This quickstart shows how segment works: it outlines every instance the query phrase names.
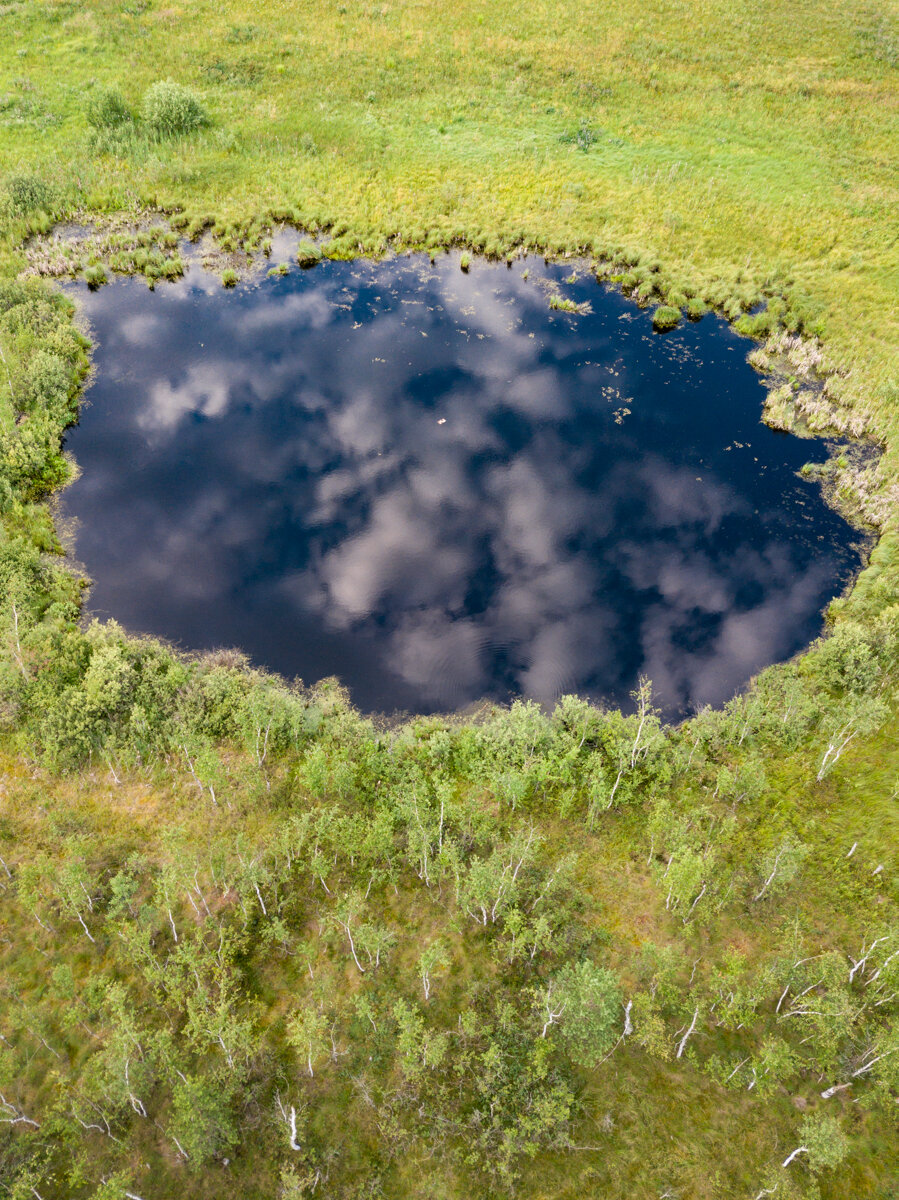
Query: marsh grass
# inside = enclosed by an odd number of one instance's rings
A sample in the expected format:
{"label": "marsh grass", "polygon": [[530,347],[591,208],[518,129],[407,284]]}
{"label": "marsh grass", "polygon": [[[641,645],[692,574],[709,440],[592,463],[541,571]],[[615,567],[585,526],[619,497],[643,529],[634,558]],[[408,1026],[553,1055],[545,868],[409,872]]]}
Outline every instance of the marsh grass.
{"label": "marsh grass", "polygon": [[667,305],[661,305],[654,311],[652,321],[654,329],[659,332],[671,330],[679,324],[682,316],[680,309]]}
{"label": "marsh grass", "polygon": [[97,130],[107,130],[118,129],[133,122],[134,116],[120,92],[117,88],[100,86],[90,95],[85,111],[88,124]]}
{"label": "marsh grass", "polygon": [[297,251],[297,261],[302,268],[309,268],[314,266],[321,262],[323,255],[322,248],[316,244],[308,240],[304,240],[300,242]]}
{"label": "marsh grass", "polygon": [[102,264],[93,264],[87,266],[84,271],[84,278],[90,288],[94,290],[105,284],[108,280],[106,272]]}

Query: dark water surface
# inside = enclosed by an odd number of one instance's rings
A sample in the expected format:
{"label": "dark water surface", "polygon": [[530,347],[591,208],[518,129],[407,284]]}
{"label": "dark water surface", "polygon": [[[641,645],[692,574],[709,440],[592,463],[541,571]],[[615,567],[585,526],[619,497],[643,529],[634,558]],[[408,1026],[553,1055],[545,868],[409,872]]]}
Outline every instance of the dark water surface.
{"label": "dark water surface", "polygon": [[[715,316],[663,336],[652,333],[650,314],[586,276],[566,283],[571,266],[475,264],[466,276],[455,258],[333,263],[228,290],[196,266],[183,282],[149,291],[141,279],[121,279],[93,294],[77,286],[96,341],[96,374],[81,421],[67,440],[84,473],[64,496],[64,510],[78,518],[76,551],[93,578],[90,611],[196,649],[237,644],[257,662],[309,682],[336,673],[363,709],[429,711],[522,694],[548,703],[568,690],[620,702],[645,672],[670,714],[727,698],[761,667],[798,651],[821,630],[822,608],[860,565],[851,529],[796,472],[805,461],[825,458],[825,446],[771,431],[760,423],[763,386],[745,359],[749,344]],[[546,282],[594,311],[577,317],[548,309]]]}

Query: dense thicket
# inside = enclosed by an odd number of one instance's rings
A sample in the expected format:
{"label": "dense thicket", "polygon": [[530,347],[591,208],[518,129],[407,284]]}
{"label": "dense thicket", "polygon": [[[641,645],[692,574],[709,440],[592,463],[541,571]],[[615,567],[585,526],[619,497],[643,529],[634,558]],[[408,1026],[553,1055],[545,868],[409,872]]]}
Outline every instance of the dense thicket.
{"label": "dense thicket", "polygon": [[[525,703],[470,718],[377,723],[355,714],[336,683],[310,689],[253,671],[236,652],[189,659],[152,640],[129,637],[115,623],[79,625],[81,583],[62,562],[46,499],[72,472],[59,446],[88,363],[67,302],[36,283],[0,282],[1,393],[0,706],[6,749],[0,803],[0,1121],[0,1193],[13,1197],[397,1196],[635,1194],[826,1196],[887,1195],[899,1166],[894,1135],[899,1084],[899,914],[892,870],[873,860],[864,823],[883,818],[894,721],[899,605],[885,603],[862,625],[848,619],[801,661],[767,671],[747,694],[672,729],[661,726],[645,683],[627,716],[566,697],[551,715]],[[861,848],[847,839],[845,792],[855,780],[873,791],[852,794]]]}

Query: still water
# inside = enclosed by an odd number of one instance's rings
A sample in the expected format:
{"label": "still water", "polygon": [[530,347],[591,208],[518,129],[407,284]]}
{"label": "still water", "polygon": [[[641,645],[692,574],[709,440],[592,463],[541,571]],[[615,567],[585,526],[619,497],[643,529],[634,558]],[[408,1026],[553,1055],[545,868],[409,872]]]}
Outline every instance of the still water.
{"label": "still water", "polygon": [[[822,608],[860,565],[851,529],[796,472],[805,461],[824,459],[825,445],[773,432],[759,422],[764,388],[745,359],[749,344],[713,315],[664,335],[652,333],[651,314],[570,267],[530,260],[508,267],[475,262],[467,275],[452,255],[432,266],[426,258],[326,264],[225,289],[197,265],[182,281],[150,292],[140,279],[119,279],[95,293],[75,287],[95,340],[96,373],[79,426],[67,438],[83,475],[64,495],[64,511],[77,518],[75,552],[93,577],[88,610],[193,649],[238,645],[260,664],[309,682],[337,674],[362,709],[431,711],[522,695],[547,703],[569,691],[620,703],[644,673],[670,716],[725,699],[762,667],[802,649],[822,628]],[[580,316],[548,309],[550,287],[593,310]]]}

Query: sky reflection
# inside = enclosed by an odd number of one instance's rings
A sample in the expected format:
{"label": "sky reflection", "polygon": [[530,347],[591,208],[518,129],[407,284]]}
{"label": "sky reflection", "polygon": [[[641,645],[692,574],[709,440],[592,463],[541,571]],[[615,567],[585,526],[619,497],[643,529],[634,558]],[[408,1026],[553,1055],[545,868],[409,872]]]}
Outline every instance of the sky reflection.
{"label": "sky reflection", "polygon": [[[195,648],[239,644],[259,662],[309,681],[337,673],[363,708],[433,710],[522,693],[548,703],[567,690],[620,701],[645,671],[670,714],[726,698],[763,665],[801,649],[821,627],[821,608],[859,564],[849,528],[795,472],[824,446],[776,434],[759,424],[762,388],[745,359],[746,345],[714,317],[662,337],[652,333],[649,315],[586,277],[566,283],[570,267],[478,265],[466,276],[453,260],[405,259],[381,264],[332,264],[224,292],[196,267],[183,282],[150,293],[139,280],[118,280],[94,294],[78,288],[98,344],[89,406],[68,441],[84,472],[65,496],[65,509],[79,519],[76,549],[94,579],[91,610]],[[547,310],[548,282],[594,310],[579,318]]]}

